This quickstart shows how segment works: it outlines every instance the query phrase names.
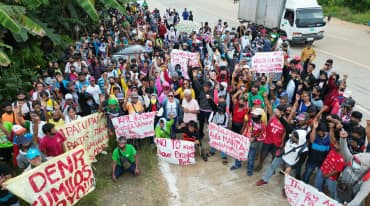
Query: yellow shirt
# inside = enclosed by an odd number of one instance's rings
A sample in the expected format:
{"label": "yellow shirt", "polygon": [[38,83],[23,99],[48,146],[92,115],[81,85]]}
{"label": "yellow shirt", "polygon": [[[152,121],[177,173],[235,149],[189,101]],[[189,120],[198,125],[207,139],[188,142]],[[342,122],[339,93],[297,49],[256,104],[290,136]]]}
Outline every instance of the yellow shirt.
{"label": "yellow shirt", "polygon": [[50,120],[49,118],[49,123],[55,124],[54,125],[57,130],[62,127],[65,123],[66,122],[62,119],[61,119],[58,121],[57,122],[55,121],[51,118]]}
{"label": "yellow shirt", "polygon": [[[180,95],[180,97],[181,101],[184,97],[184,91],[182,87],[181,87],[176,90],[176,94]],[[194,100],[195,98],[195,94],[194,89],[190,89],[191,91],[191,95]]]}
{"label": "yellow shirt", "polygon": [[310,48],[305,47],[302,51],[301,54],[301,61],[304,62],[311,57],[310,61],[312,62],[316,57],[316,53],[314,49],[312,47]]}
{"label": "yellow shirt", "polygon": [[144,111],[144,108],[141,102],[139,100],[138,102],[134,104],[130,103],[127,103],[127,109],[129,114],[133,114],[138,113]]}

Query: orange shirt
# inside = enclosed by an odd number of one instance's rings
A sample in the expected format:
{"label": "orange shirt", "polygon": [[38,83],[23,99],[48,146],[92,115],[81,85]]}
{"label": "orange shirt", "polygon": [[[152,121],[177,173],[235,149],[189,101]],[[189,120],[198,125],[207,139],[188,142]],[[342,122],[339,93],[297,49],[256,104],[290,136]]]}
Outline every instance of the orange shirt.
{"label": "orange shirt", "polygon": [[2,116],[2,121],[5,122],[9,122],[14,123],[19,125],[21,124],[16,117],[16,114],[15,116],[14,112],[10,114],[6,113],[5,112]]}

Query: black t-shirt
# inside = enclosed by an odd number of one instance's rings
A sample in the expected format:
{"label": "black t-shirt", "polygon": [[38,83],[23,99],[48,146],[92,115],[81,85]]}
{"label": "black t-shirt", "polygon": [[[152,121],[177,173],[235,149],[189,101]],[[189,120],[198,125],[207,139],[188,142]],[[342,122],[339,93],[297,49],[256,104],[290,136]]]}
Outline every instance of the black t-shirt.
{"label": "black t-shirt", "polygon": [[[0,190],[0,205],[3,206],[9,206],[16,203],[17,202],[17,198],[7,190]],[[11,172],[8,166],[4,163],[0,163],[0,176],[5,176],[11,174]],[[2,200],[3,199],[5,200]]]}

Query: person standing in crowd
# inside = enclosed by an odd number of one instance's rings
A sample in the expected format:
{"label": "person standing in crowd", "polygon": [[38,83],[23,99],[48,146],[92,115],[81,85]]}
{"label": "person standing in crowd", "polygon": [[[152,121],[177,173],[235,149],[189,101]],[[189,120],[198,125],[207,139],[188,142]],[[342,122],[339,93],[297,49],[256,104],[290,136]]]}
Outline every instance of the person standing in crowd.
{"label": "person standing in crowd", "polygon": [[59,155],[65,152],[64,143],[66,139],[61,133],[57,132],[54,125],[49,123],[46,123],[42,128],[43,133],[47,136],[41,139],[39,146],[41,152],[45,154],[48,157],[54,157]]}

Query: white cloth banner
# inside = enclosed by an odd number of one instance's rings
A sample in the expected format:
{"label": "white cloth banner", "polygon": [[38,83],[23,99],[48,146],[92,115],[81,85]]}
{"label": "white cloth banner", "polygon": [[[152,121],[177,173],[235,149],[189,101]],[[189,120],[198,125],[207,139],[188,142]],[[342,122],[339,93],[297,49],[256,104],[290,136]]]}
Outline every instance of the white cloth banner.
{"label": "white cloth banner", "polygon": [[271,73],[282,72],[282,68],[284,67],[284,55],[282,51],[278,51],[274,52],[257,52],[252,58],[252,70],[257,72],[258,73]]}
{"label": "white cloth banner", "polygon": [[[174,68],[178,63],[181,67],[181,70],[182,74],[185,79],[189,79],[188,72],[188,61],[191,66],[195,66],[198,65],[198,53],[194,53],[175,49],[171,51],[171,63]],[[189,61],[190,59],[190,63]]]}
{"label": "white cloth banner", "polygon": [[115,131],[117,138],[121,136],[125,136],[128,139],[140,139],[151,136],[154,136],[154,124],[155,112],[149,112],[147,113],[137,114],[121,116],[120,117],[112,118],[112,122],[115,129]]}
{"label": "white cloth banner", "polygon": [[250,146],[249,138],[217,125],[213,123],[212,123],[208,126],[210,141],[209,143],[211,147],[212,147],[227,154],[228,155],[233,157],[239,160],[244,161],[248,159],[249,146]]}
{"label": "white cloth banner", "polygon": [[310,185],[304,183],[304,182],[300,181],[289,175],[285,174],[285,183],[284,187],[288,202],[293,206],[299,205],[300,206],[342,206],[338,202],[325,195],[324,193],[320,192],[315,188]]}
{"label": "white cloth banner", "polygon": [[195,162],[195,147],[194,142],[181,140],[177,140],[162,138],[157,138],[156,137],[155,142],[157,146],[157,153],[160,159],[162,159],[167,162],[173,164],[183,165],[187,165],[194,164]]}

